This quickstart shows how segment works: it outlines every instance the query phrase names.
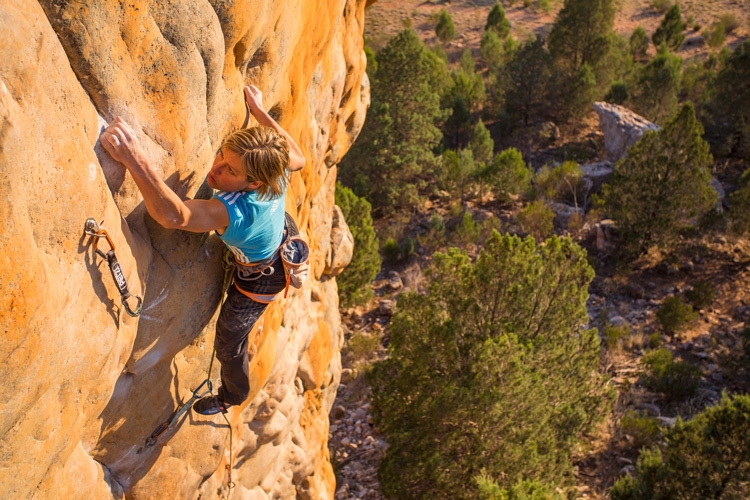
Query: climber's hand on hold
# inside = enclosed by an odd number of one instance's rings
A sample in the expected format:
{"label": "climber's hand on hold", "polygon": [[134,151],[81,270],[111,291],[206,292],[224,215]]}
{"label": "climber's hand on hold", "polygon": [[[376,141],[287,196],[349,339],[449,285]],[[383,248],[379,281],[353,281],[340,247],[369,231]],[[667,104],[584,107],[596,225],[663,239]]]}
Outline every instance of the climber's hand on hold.
{"label": "climber's hand on hold", "polygon": [[265,114],[262,102],[262,92],[256,87],[252,85],[244,87],[245,102],[246,102],[250,111],[254,118],[259,119],[259,114]]}
{"label": "climber's hand on hold", "polygon": [[130,169],[146,163],[146,157],[134,132],[128,124],[118,116],[101,134],[100,141],[102,145],[112,158],[122,163]]}

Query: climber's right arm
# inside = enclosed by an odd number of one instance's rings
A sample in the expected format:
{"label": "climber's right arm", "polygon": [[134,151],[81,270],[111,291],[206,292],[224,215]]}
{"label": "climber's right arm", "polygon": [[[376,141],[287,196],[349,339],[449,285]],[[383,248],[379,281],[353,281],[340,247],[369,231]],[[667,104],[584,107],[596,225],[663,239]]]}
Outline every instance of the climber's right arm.
{"label": "climber's right arm", "polygon": [[124,164],[133,177],[142,195],[149,214],[161,225],[166,228],[179,229],[195,232],[205,232],[213,230],[222,230],[229,225],[229,215],[223,203],[216,199],[183,201],[165,183],[153,168],[140,145],[136,135],[125,121],[118,116],[101,135],[101,144],[114,159]]}

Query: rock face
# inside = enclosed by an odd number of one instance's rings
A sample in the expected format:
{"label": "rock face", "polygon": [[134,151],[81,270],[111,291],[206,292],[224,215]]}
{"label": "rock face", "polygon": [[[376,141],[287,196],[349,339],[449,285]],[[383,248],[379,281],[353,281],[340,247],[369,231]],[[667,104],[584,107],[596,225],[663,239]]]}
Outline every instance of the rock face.
{"label": "rock face", "polygon": [[604,135],[605,147],[608,161],[615,162],[626,155],[627,149],[638,141],[646,131],[659,131],[659,126],[636,114],[628,109],[621,106],[604,102],[595,102],[594,107],[599,117],[600,128]]}
{"label": "rock face", "polygon": [[[0,404],[0,498],[160,499],[217,498],[228,493],[229,472],[235,484],[233,498],[333,498],[336,484],[327,449],[328,416],[340,378],[339,348],[342,340],[335,280],[324,275],[334,256],[336,270],[346,264],[336,242],[348,241],[342,234],[331,240],[336,165],[360,131],[370,97],[362,45],[365,0],[192,0],[116,2],[5,0],[0,6],[0,219],[0,328],[0,379],[5,395]],[[223,138],[244,121],[241,87],[252,82],[264,92],[264,103],[305,150],[307,167],[292,176],[286,203],[311,247],[311,281],[270,307],[250,335],[252,395],[246,406],[230,409],[227,420],[187,413],[150,448],[144,443],[206,377],[212,352],[214,322],[223,284],[222,245],[216,236],[163,229],[149,217],[132,178],[97,143],[102,126],[119,114],[133,125],[151,159],[177,194],[188,197],[209,197],[204,178]],[[92,216],[109,234],[130,290],[144,299],[141,317],[126,315],[106,262],[94,253],[83,223]],[[211,373],[218,378],[218,362]]]}

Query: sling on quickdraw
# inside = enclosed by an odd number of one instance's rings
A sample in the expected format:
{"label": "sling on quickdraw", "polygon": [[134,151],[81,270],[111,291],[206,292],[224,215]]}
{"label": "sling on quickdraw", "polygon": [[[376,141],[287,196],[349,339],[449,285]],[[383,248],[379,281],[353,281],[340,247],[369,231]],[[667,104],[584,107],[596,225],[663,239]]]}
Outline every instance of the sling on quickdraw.
{"label": "sling on quickdraw", "polygon": [[[142,305],[142,298],[136,295],[134,296],[129,292],[125,277],[115,255],[115,247],[111,239],[105,230],[101,228],[94,218],[88,218],[85,223],[84,233],[93,237],[93,248],[96,254],[107,260],[111,273],[120,294],[123,307],[130,316],[135,317],[140,316]],[[110,246],[110,250],[106,254],[98,248],[98,243],[101,238],[105,238]],[[128,298],[135,297],[136,301],[136,306],[135,311],[131,309],[128,303]]]}

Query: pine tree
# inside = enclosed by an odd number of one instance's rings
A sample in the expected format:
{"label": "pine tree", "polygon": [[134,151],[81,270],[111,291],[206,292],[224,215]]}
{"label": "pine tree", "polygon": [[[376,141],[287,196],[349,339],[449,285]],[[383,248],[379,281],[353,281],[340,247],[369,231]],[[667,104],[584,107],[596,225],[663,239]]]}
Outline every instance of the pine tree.
{"label": "pine tree", "polygon": [[750,498],[750,398],[747,394],[730,397],[724,394],[719,404],[708,408],[686,423],[680,420],[666,433],[666,445],[663,452],[658,449],[644,450],[638,458],[636,479],[626,475],[614,485],[610,492],[612,500],[730,499]]}
{"label": "pine tree", "polygon": [[636,257],[645,252],[651,245],[667,246],[698,217],[710,210],[716,200],[717,194],[710,185],[712,159],[708,145],[702,138],[703,128],[696,118],[693,106],[687,103],[674,118],[659,132],[648,132],[628,151],[627,156],[617,163],[610,184],[604,188],[605,205],[624,241],[623,257]]}
{"label": "pine tree", "polygon": [[379,243],[372,222],[370,203],[363,198],[359,198],[349,189],[337,182],[335,194],[335,204],[339,206],[353,236],[354,246],[351,262],[336,279],[342,307],[347,307],[364,303],[372,297],[371,283],[380,269],[381,259],[378,251]]}
{"label": "pine tree", "polygon": [[636,61],[642,61],[646,60],[649,41],[647,34],[644,28],[639,25],[632,33],[629,42],[629,47],[632,58]]}
{"label": "pine tree", "polygon": [[479,110],[486,97],[486,92],[482,76],[475,72],[475,63],[469,49],[462,53],[461,62],[458,69],[451,73],[453,84],[447,92],[443,99],[443,107],[452,110],[452,114],[446,122],[444,129],[446,142],[450,148],[461,149],[467,146],[468,142],[471,138],[472,129],[471,118],[471,112]]}
{"label": "pine tree", "polygon": [[602,66],[609,49],[613,32],[615,9],[612,0],[565,0],[564,6],[558,14],[550,33],[548,42],[549,50],[554,60],[566,69],[566,74],[575,75],[585,64],[589,65],[598,77]]}
{"label": "pine tree", "polygon": [[718,73],[709,90],[711,96],[708,108],[710,116],[708,129],[711,135],[711,140],[717,147],[718,152],[726,155],[735,156],[750,160],[750,40],[746,40],[727,58],[722,68]]}
{"label": "pine tree", "polygon": [[440,41],[444,43],[455,38],[455,27],[452,19],[449,13],[444,9],[442,9],[439,14],[438,21],[435,28],[436,35]]}
{"label": "pine tree", "polygon": [[510,195],[520,194],[529,189],[532,175],[530,170],[526,165],[520,152],[514,148],[509,148],[497,154],[489,164],[482,170],[481,175],[482,182],[489,186],[497,199],[504,200],[508,200]]}
{"label": "pine tree", "polygon": [[485,27],[485,31],[494,31],[501,39],[507,37],[510,32],[511,25],[508,19],[506,18],[504,9],[498,1],[492,8],[489,13]]}
{"label": "pine tree", "polygon": [[659,122],[672,116],[678,105],[678,93],[680,89],[682,64],[682,58],[669,52],[666,46],[661,46],[656,56],[647,64],[639,69],[635,76],[635,83],[632,88],[632,94],[631,98],[633,109],[650,120]]}
{"label": "pine tree", "polygon": [[600,418],[609,401],[603,390],[603,379],[597,372],[600,341],[595,331],[580,327],[588,322],[585,305],[593,272],[587,262],[586,252],[568,239],[551,238],[543,245],[494,232],[474,264],[458,248],[434,255],[427,295],[406,293],[399,296],[398,310],[391,323],[390,357],[376,364],[368,378],[373,391],[374,417],[390,445],[378,473],[385,496],[403,499],[430,498],[474,499],[478,497],[478,477],[508,489],[524,479],[557,486],[571,470],[570,454],[578,438]]}
{"label": "pine tree", "polygon": [[656,47],[666,44],[672,50],[678,50],[681,46],[685,38],[684,32],[685,26],[682,20],[679,4],[675,3],[667,12],[660,25],[654,33],[652,37],[652,41]]}
{"label": "pine tree", "polygon": [[532,117],[537,117],[547,106],[546,92],[551,72],[551,63],[549,54],[544,47],[544,40],[540,37],[528,40],[515,52],[506,67],[506,84],[505,99],[507,111],[512,117],[522,120],[524,125],[528,125]]}
{"label": "pine tree", "polygon": [[405,30],[393,38],[376,56],[378,68],[371,85],[371,105],[362,131],[352,148],[342,161],[339,172],[342,183],[350,187],[357,195],[366,197],[373,205],[373,209],[390,214],[399,208],[409,208],[420,202],[420,194],[436,164],[433,151],[443,136],[438,127],[446,115],[440,108],[440,96],[448,84],[448,73],[444,62],[427,49],[413,30]]}

